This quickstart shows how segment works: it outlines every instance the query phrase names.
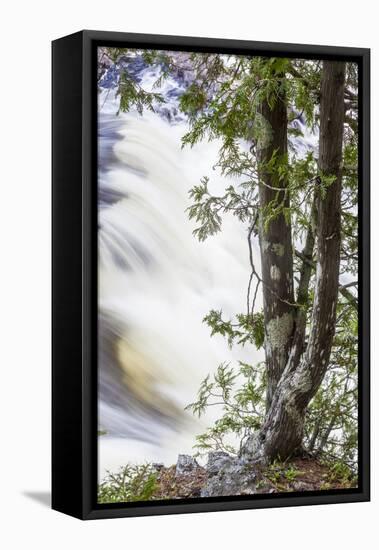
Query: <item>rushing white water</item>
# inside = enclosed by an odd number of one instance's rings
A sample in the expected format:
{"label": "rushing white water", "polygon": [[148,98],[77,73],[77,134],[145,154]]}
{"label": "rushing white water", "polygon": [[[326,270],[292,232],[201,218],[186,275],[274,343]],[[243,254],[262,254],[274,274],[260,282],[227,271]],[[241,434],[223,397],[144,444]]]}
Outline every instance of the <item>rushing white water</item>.
{"label": "rushing white water", "polygon": [[[156,114],[150,113],[142,116],[131,114],[123,117],[119,138],[112,149],[117,162],[103,177],[109,195],[118,197],[118,201],[100,209],[99,253],[99,301],[101,334],[112,350],[102,344],[101,365],[102,392],[100,404],[100,425],[109,435],[100,437],[99,454],[101,471],[129,461],[153,460],[173,463],[179,452],[191,452],[195,434],[199,433],[206,427],[183,410],[188,403],[194,400],[200,381],[222,361],[239,359],[254,362],[262,358],[252,349],[231,351],[222,337],[210,338],[209,329],[201,321],[211,308],[222,309],[226,317],[245,310],[246,289],[249,276],[248,254],[245,229],[235,219],[226,219],[223,232],[201,244],[192,235],[193,226],[184,210],[189,206],[188,191],[215,161],[216,143],[181,152],[180,138],[183,133],[182,125],[172,126]],[[123,440],[115,440],[114,436],[122,436]]]}
{"label": "rushing white water", "polygon": [[[212,408],[200,421],[183,408],[194,399],[202,379],[222,362],[242,360],[254,364],[262,359],[262,353],[249,346],[230,350],[222,336],[210,337],[210,329],[201,321],[210,309],[222,309],[226,319],[246,310],[246,290],[250,272],[249,267],[246,227],[231,216],[224,219],[222,232],[200,244],[192,234],[195,224],[189,221],[185,211],[190,203],[187,191],[205,175],[211,175],[210,189],[220,195],[228,183],[211,169],[215,163],[219,144],[204,142],[192,148],[181,149],[180,139],[187,129],[187,122],[176,113],[176,95],[169,92],[179,85],[169,81],[165,86],[166,97],[171,97],[171,108],[166,117],[145,111],[142,117],[136,112],[117,115],[118,105],[112,89],[104,90],[99,99],[99,144],[100,156],[99,179],[99,349],[100,386],[99,393],[99,428],[107,432],[99,438],[99,474],[102,478],[106,469],[113,470],[124,463],[149,461],[175,463],[178,453],[191,453],[195,438],[220,412]],[[144,87],[148,88],[156,76],[146,69],[142,73]],[[255,261],[259,270],[259,252],[255,245]],[[261,307],[261,295],[256,306]]]}

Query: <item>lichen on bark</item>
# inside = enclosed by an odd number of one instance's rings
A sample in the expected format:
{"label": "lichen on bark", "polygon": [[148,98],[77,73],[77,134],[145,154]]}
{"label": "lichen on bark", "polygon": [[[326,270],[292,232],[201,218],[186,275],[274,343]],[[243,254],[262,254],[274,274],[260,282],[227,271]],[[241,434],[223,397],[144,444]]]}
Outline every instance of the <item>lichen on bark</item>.
{"label": "lichen on bark", "polygon": [[293,315],[290,313],[285,313],[281,316],[278,316],[272,319],[267,323],[266,330],[266,344],[270,346],[272,350],[280,350],[284,348],[287,344],[290,336],[293,330]]}

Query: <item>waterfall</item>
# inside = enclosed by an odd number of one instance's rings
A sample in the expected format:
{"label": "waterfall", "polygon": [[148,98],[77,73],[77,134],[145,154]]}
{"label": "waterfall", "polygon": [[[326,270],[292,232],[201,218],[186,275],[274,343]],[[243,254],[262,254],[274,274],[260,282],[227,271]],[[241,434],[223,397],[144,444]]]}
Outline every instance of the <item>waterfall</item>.
{"label": "waterfall", "polygon": [[[221,195],[232,180],[225,180],[211,167],[217,162],[218,141],[200,143],[192,148],[181,149],[181,138],[188,129],[187,121],[177,110],[177,91],[182,84],[168,79],[164,91],[167,103],[157,112],[117,114],[118,104],[113,87],[104,84],[99,99],[99,182],[98,199],[99,221],[98,239],[99,263],[99,428],[107,433],[98,437],[99,476],[107,469],[113,470],[128,462],[163,462],[168,466],[176,461],[178,453],[192,453],[196,434],[200,433],[218,417],[219,411],[212,408],[199,420],[183,408],[194,400],[201,381],[209,373],[213,373],[221,362],[227,361],[236,366],[238,360],[254,364],[263,359],[263,354],[251,346],[230,348],[222,336],[210,337],[210,330],[201,320],[212,309],[222,310],[224,318],[231,318],[237,313],[246,312],[246,291],[250,273],[247,242],[247,227],[231,216],[226,216],[220,233],[201,243],[191,234],[196,225],[189,221],[186,211],[190,203],[188,192],[205,175],[210,175],[210,191]],[[153,70],[139,67],[139,77],[145,88],[157,77]],[[256,266],[260,265],[258,243],[253,243]],[[257,309],[262,307],[261,294],[258,294]]]}

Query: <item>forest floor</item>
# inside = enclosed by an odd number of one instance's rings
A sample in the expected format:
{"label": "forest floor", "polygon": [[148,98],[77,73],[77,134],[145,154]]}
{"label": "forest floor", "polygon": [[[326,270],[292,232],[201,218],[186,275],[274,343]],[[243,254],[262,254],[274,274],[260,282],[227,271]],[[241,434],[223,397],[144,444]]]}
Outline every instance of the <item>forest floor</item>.
{"label": "forest floor", "polygon": [[[327,490],[334,489],[343,489],[356,487],[356,480],[349,477],[338,467],[327,465],[313,458],[297,458],[288,463],[275,463],[260,472],[261,479],[254,494],[262,494]],[[200,497],[200,493],[207,480],[207,470],[201,466],[181,475],[177,474],[175,465],[161,468],[157,478],[157,486],[152,499],[176,499]]]}

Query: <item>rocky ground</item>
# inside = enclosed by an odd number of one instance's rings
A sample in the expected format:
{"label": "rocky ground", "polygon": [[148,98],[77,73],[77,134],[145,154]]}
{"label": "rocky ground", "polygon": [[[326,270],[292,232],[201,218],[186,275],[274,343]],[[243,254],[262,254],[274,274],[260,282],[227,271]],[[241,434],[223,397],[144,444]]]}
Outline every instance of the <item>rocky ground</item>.
{"label": "rocky ground", "polygon": [[258,494],[312,491],[349,488],[356,486],[354,479],[334,468],[314,458],[306,457],[296,458],[289,462],[281,463],[277,462],[268,467],[259,466],[241,462],[222,452],[209,453],[207,465],[203,468],[191,455],[179,455],[177,464],[166,468],[162,463],[153,465],[157,472],[157,489],[154,494],[154,499],[175,499],[214,496],[227,496],[239,494]]}

